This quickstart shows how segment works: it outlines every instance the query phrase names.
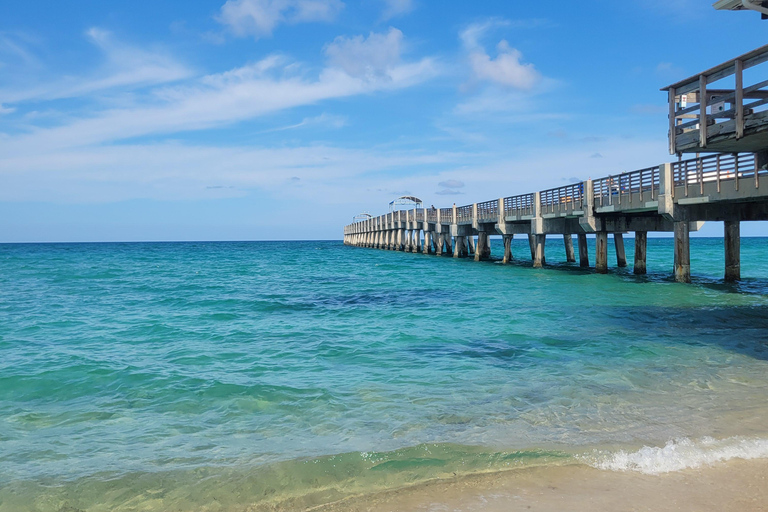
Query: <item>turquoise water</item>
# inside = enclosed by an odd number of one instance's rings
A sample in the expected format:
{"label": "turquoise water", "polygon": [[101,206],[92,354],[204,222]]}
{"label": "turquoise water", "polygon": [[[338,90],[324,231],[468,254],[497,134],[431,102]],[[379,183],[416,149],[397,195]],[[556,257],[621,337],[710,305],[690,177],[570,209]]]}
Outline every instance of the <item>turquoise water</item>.
{"label": "turquoise water", "polygon": [[[580,454],[662,445],[674,438],[768,438],[768,264],[768,239],[746,238],[742,240],[742,283],[729,285],[722,283],[723,251],[720,239],[692,239],[692,286],[671,282],[672,240],[649,239],[647,276],[635,277],[629,267],[599,276],[565,263],[561,240],[547,240],[548,269],[531,269],[527,240],[514,240],[512,265],[347,247],[338,242],[169,243],[0,245],[0,510],[224,510],[250,504],[300,508],[353,494],[396,487],[442,476],[530,465],[567,463]],[[494,239],[494,256],[500,257],[500,242]]]}

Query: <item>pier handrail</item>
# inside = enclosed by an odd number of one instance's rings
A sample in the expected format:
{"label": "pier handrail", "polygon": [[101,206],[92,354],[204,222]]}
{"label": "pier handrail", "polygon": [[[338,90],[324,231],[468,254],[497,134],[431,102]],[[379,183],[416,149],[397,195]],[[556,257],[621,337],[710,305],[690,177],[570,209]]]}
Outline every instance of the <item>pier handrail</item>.
{"label": "pier handrail", "polygon": [[498,220],[499,216],[499,200],[491,200],[493,201],[488,201],[477,203],[477,218],[485,220],[487,219]]}
{"label": "pier handrail", "polygon": [[473,219],[473,205],[466,205],[457,208],[457,223],[462,223],[467,222],[471,223]]}
{"label": "pier handrail", "polygon": [[[601,207],[609,206],[616,202],[620,203],[623,196],[628,194],[630,205],[633,200],[633,194],[640,194],[642,200],[653,200],[658,197],[660,180],[659,166],[654,166],[638,170],[608,176],[593,181],[594,202]],[[645,192],[649,192],[646,198]]]}
{"label": "pier handrail", "polygon": [[533,215],[535,206],[534,193],[528,193],[526,194],[517,195],[503,198],[504,210],[504,216],[523,215]]}
{"label": "pier handrail", "polygon": [[[768,103],[768,79],[744,88],[743,81],[743,71],[768,61],[768,44],[698,74],[661,89],[668,92],[669,112],[669,154],[675,154],[678,150],[678,136],[688,131],[699,131],[699,148],[706,148],[710,132],[717,133],[711,126],[735,119],[733,129],[737,140],[744,136],[745,118],[753,114]],[[734,76],[734,89],[713,89],[710,85],[732,75]],[[750,102],[744,100],[755,100]]]}
{"label": "pier handrail", "polygon": [[581,207],[584,190],[584,182],[580,182],[572,184],[541,191],[540,196],[541,206],[544,211],[554,211],[555,206],[562,206]]}
{"label": "pier handrail", "polygon": [[736,178],[754,177],[756,186],[758,185],[760,176],[768,176],[768,170],[758,168],[757,155],[742,152],[741,154],[718,154],[705,157],[690,159],[672,163],[673,183],[675,187],[684,186],[684,193],[687,197],[690,185],[697,185],[703,193],[703,186],[705,182],[717,182],[719,191],[721,182],[738,180]]}
{"label": "pier handrail", "polygon": [[[719,193],[721,182],[735,181],[738,191],[738,179],[754,178],[756,188],[761,177],[768,177],[768,169],[758,167],[758,154],[750,153],[717,154],[670,163],[672,174],[670,194],[674,197],[675,188],[684,187],[684,195],[688,195],[691,186],[696,186],[703,195],[705,183],[716,182]],[[614,205],[625,206],[639,200],[638,208],[645,202],[658,200],[661,189],[661,176],[660,165],[637,170],[614,174],[593,180],[594,206],[599,208]],[[456,207],[456,222],[463,224],[471,223],[476,220],[495,221],[502,217],[520,217],[536,215],[536,202],[534,192],[501,198],[504,212],[499,212],[499,199]],[[542,213],[548,213],[560,209],[561,214],[571,215],[575,211],[586,207],[584,186],[589,182],[585,181],[539,191]],[[350,225],[350,231],[360,232],[375,226],[390,225],[408,220],[436,222],[439,211],[441,224],[452,224],[454,208],[416,209],[416,214],[403,210],[392,212],[373,219],[359,221]]]}

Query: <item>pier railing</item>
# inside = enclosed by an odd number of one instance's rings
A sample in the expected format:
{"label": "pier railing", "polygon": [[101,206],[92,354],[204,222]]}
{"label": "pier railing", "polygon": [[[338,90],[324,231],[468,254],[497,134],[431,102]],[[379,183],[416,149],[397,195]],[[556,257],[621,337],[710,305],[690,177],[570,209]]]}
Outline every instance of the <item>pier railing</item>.
{"label": "pier railing", "polygon": [[542,213],[546,213],[566,215],[574,211],[582,209],[582,205],[584,192],[584,182],[580,182],[572,184],[545,190],[540,192],[540,198]]}
{"label": "pier railing", "polygon": [[659,194],[660,182],[660,174],[658,166],[647,168],[601,178],[593,181],[594,200],[597,207],[604,207],[614,205],[622,205],[626,202],[630,205],[656,200]]}
{"label": "pier railing", "polygon": [[488,201],[477,203],[477,219],[482,220],[489,221],[487,220],[497,221],[499,218],[499,200],[491,200],[493,201]]}
{"label": "pier railing", "polygon": [[729,180],[741,177],[747,173],[754,173],[756,165],[754,154],[727,155],[719,154],[706,157],[686,160],[672,163],[673,179],[676,186],[722,180]]}
{"label": "pier railing", "polygon": [[461,224],[472,223],[473,219],[473,205],[466,205],[457,208],[457,224]]}
{"label": "pier railing", "polygon": [[[350,230],[356,233],[387,229],[416,229],[402,226],[408,221],[415,223],[436,223],[439,215],[441,224],[466,224],[497,222],[502,218],[508,222],[519,222],[538,216],[573,217],[591,214],[586,210],[592,205],[596,214],[623,211],[657,211],[659,197],[664,188],[662,181],[672,187],[669,193],[672,198],[685,197],[688,202],[711,202],[711,194],[720,194],[716,200],[744,201],[751,197],[762,197],[763,191],[758,191],[761,180],[768,181],[768,169],[759,167],[758,155],[751,153],[717,154],[611,175],[590,181],[585,181],[548,189],[535,193],[522,194],[458,207],[435,209],[400,210],[374,218],[353,223]],[[661,173],[665,167],[669,168],[669,175]],[[727,189],[720,186],[724,183],[732,183]],[[592,202],[588,203],[588,191],[592,194]]]}
{"label": "pier railing", "polygon": [[[768,44],[722,64],[662,89],[668,92],[669,112],[669,145],[670,153],[703,151],[710,146],[713,151],[755,151],[764,144],[761,137],[750,137],[764,130],[764,121],[768,115],[768,80],[764,80],[745,87],[743,71],[768,61]],[[730,84],[720,82],[731,77]]]}
{"label": "pier railing", "polygon": [[531,193],[512,196],[503,198],[504,212],[504,218],[513,216],[517,217],[530,216],[535,214],[535,194]]}

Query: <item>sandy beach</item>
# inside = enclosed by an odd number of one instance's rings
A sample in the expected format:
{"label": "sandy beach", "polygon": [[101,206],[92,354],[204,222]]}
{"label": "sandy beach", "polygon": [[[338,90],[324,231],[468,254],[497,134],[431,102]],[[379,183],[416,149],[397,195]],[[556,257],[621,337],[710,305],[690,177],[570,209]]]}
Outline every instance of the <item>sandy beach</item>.
{"label": "sandy beach", "polygon": [[603,471],[584,465],[524,469],[488,475],[473,476],[452,481],[439,481],[407,489],[347,500],[315,509],[324,512],[392,512],[396,511],[465,512],[475,511],[494,512],[529,511],[536,512],[589,511],[593,512],[644,511],[668,512],[676,511],[719,512],[732,511],[747,512],[768,510],[768,460],[743,460],[739,459],[711,466],[658,475],[648,475],[632,472]]}

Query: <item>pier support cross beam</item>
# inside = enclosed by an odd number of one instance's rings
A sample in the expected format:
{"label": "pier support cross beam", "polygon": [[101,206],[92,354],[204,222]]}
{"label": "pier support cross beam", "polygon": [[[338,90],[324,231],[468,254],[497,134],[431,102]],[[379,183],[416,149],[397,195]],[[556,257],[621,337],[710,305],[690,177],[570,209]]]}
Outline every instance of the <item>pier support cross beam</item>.
{"label": "pier support cross beam", "polygon": [[587,237],[586,233],[580,233],[577,235],[579,252],[580,263],[580,267],[585,268],[589,268],[589,261]]}
{"label": "pier support cross beam", "polygon": [[604,274],[608,272],[607,257],[607,232],[596,232],[596,256],[595,271],[598,273]]}
{"label": "pier support cross beam", "polygon": [[647,242],[647,232],[643,231],[637,231],[635,234],[635,249],[633,273],[637,275],[642,275],[646,274]]}
{"label": "pier support cross beam", "polygon": [[576,261],[574,248],[572,236],[571,234],[564,234],[563,237],[564,241],[564,245],[566,257],[566,261],[570,263]]}
{"label": "pier support cross beam", "polygon": [[690,272],[690,250],[689,225],[689,221],[676,221],[674,224],[674,277],[676,282],[691,283]]}
{"label": "pier support cross beam", "polygon": [[724,238],[725,260],[725,281],[732,282],[740,280],[740,221],[724,221]]}
{"label": "pier support cross beam", "polygon": [[623,233],[614,233],[614,240],[616,252],[617,262],[617,266],[622,268],[627,266],[626,254],[625,249],[623,237]]}

